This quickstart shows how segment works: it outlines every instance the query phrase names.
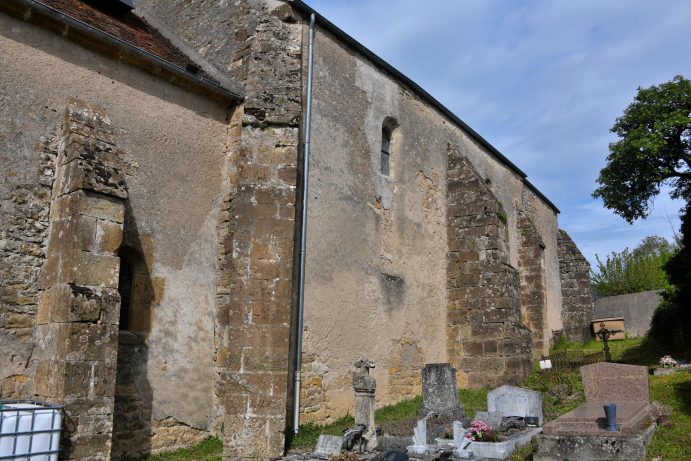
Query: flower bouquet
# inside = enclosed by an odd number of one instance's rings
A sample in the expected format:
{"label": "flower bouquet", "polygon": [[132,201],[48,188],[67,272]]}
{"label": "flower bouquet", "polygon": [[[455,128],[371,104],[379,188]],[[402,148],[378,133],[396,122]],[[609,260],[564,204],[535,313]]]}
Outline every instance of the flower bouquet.
{"label": "flower bouquet", "polygon": [[494,433],[491,427],[484,423],[480,421],[472,421],[470,429],[466,436],[470,441],[494,441]]}
{"label": "flower bouquet", "polygon": [[665,368],[670,367],[675,367],[677,366],[677,362],[672,358],[668,355],[666,355],[660,359],[660,365]]}

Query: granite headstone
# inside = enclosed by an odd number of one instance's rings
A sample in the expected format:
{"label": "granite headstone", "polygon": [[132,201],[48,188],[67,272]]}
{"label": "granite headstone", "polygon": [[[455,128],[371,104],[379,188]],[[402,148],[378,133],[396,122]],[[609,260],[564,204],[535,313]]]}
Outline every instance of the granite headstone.
{"label": "granite headstone", "polygon": [[648,367],[604,362],[593,364],[581,367],[581,373],[587,402],[615,403],[620,402],[650,402]]}
{"label": "granite headstone", "polygon": [[[561,416],[544,427],[544,434],[570,436],[589,435],[606,437],[611,436],[636,436],[650,421],[650,403],[647,367],[601,362],[581,367],[581,373],[586,399],[585,404]],[[616,425],[619,431],[607,431],[608,426],[603,405],[616,404]]]}
{"label": "granite headstone", "polygon": [[487,395],[488,411],[495,411],[501,413],[504,418],[517,416],[515,417],[529,418],[533,422],[533,418],[537,418],[537,426],[542,426],[543,422],[542,399],[542,393],[512,386],[505,385],[491,391]]}
{"label": "granite headstone", "polygon": [[422,387],[423,401],[420,413],[426,415],[431,413],[446,414],[458,419],[465,417],[465,412],[459,400],[456,371],[449,363],[438,363],[436,364],[426,364],[422,371]]}
{"label": "granite headstone", "polygon": [[498,431],[501,425],[502,414],[496,411],[490,412],[476,412],[473,420],[482,422],[491,427],[493,431]]}

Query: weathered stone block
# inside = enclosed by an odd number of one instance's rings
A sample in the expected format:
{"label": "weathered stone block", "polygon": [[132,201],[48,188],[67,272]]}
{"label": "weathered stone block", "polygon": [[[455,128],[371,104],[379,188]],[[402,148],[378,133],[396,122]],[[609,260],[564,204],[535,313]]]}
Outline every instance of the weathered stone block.
{"label": "weathered stone block", "polygon": [[290,320],[290,301],[260,301],[252,303],[252,321],[256,324],[288,324]]}
{"label": "weathered stone block", "polygon": [[279,274],[279,267],[280,261],[276,260],[252,259],[250,262],[250,271],[253,279],[274,279],[278,278]]}
{"label": "weathered stone block", "polygon": [[109,432],[105,434],[83,434],[70,438],[68,442],[63,445],[62,452],[66,454],[69,458],[105,458],[110,457],[112,436]]}
{"label": "weathered stone block", "polygon": [[231,371],[238,371],[241,369],[242,359],[242,348],[232,348],[220,347],[217,353],[216,362],[216,367],[224,367]]}
{"label": "weathered stone block", "polygon": [[94,252],[101,254],[114,255],[121,245],[123,236],[123,230],[122,225],[111,221],[100,220],[97,222],[96,237],[94,244]]}
{"label": "weathered stone block", "polygon": [[97,255],[87,252],[81,252],[68,256],[68,260],[64,262],[60,270],[59,282],[64,283],[73,283],[77,285],[112,288],[117,289],[119,273],[120,261],[118,257],[105,255]]}
{"label": "weathered stone block", "polygon": [[68,164],[59,168],[55,186],[53,190],[53,196],[54,198],[71,193],[78,190],[86,190],[122,199],[127,199],[126,184],[122,170],[109,167],[97,168],[81,160],[76,160]]}
{"label": "weathered stone block", "polygon": [[268,372],[287,373],[288,369],[288,353],[287,349],[271,349],[245,348],[243,351],[243,369],[249,372]]}
{"label": "weathered stone block", "polygon": [[260,416],[277,416],[285,414],[286,405],[286,401],[284,397],[261,395],[256,395],[254,396],[250,395],[249,402],[249,410],[253,415]]}
{"label": "weathered stone block", "polygon": [[48,250],[48,255],[59,254],[65,254],[84,251],[91,251],[94,246],[94,242],[96,235],[96,218],[79,215],[73,215],[63,219],[58,220],[52,223],[50,243]]}

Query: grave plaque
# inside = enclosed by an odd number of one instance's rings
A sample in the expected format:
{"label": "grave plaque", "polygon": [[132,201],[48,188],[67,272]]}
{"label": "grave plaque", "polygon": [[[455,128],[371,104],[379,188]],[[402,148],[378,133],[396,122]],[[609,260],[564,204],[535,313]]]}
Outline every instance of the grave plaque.
{"label": "grave plaque", "polygon": [[524,417],[529,416],[529,410],[528,399],[523,397],[498,397],[496,403],[496,411],[502,413],[502,415],[506,417],[511,416]]}
{"label": "grave plaque", "polygon": [[650,402],[648,371],[647,367],[603,362],[580,367],[587,402],[602,402],[608,404],[620,402]]}
{"label": "grave plaque", "polygon": [[338,455],[344,442],[344,438],[342,436],[320,435],[313,456],[320,459],[326,459],[328,460],[331,454]]}
{"label": "grave plaque", "polygon": [[542,404],[542,393],[512,386],[504,385],[487,393],[488,410],[500,412],[504,418],[515,417],[530,418],[531,422],[541,427],[543,423]]}

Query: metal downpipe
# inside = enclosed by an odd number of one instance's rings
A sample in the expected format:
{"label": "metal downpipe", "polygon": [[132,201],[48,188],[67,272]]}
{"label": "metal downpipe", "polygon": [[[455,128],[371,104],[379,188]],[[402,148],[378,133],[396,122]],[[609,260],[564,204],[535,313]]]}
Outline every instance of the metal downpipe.
{"label": "metal downpipe", "polygon": [[307,215],[309,155],[310,139],[311,109],[312,86],[313,68],[313,50],[315,15],[313,12],[310,17],[308,63],[307,96],[304,149],[302,214],[300,256],[299,292],[297,328],[297,344],[294,391],[294,419],[293,423],[294,431],[297,435],[299,429],[301,377],[301,365],[302,343],[304,298],[305,272],[305,255]]}

